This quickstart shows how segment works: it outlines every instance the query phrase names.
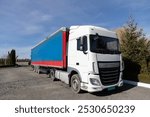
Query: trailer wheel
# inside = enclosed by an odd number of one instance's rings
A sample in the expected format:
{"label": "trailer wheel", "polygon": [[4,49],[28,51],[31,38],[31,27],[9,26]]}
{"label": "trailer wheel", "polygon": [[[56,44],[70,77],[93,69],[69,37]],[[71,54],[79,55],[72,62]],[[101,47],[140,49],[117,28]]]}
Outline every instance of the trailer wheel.
{"label": "trailer wheel", "polygon": [[37,68],[37,73],[40,74],[41,73],[39,68],[38,70]]}
{"label": "trailer wheel", "polygon": [[80,93],[81,91],[81,83],[79,77],[79,75],[78,74],[74,74],[71,78],[71,86],[72,90],[76,93]]}
{"label": "trailer wheel", "polygon": [[35,73],[36,71],[36,67],[34,65],[33,70]]}
{"label": "trailer wheel", "polygon": [[55,81],[56,80],[55,75],[55,70],[54,69],[50,69],[49,77],[53,80],[51,81]]}

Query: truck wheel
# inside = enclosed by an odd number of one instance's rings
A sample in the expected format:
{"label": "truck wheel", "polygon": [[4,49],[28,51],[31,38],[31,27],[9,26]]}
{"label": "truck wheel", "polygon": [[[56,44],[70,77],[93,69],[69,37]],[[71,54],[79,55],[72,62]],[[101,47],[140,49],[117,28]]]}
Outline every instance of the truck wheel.
{"label": "truck wheel", "polygon": [[76,93],[80,93],[81,91],[81,85],[80,81],[79,76],[78,74],[74,74],[71,78],[71,86],[72,90]]}
{"label": "truck wheel", "polygon": [[56,80],[55,75],[55,70],[53,69],[51,69],[49,75],[49,77],[53,80],[51,81],[55,81]]}
{"label": "truck wheel", "polygon": [[37,71],[38,75],[39,74],[41,73],[39,68]]}
{"label": "truck wheel", "polygon": [[35,73],[36,71],[36,67],[34,65],[33,69]]}

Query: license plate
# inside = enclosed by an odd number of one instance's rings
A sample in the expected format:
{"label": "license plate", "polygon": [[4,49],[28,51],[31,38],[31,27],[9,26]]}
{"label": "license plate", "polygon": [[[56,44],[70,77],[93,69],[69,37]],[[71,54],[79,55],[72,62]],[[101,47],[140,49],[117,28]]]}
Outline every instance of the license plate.
{"label": "license plate", "polygon": [[115,90],[115,87],[109,87],[108,90],[109,91]]}

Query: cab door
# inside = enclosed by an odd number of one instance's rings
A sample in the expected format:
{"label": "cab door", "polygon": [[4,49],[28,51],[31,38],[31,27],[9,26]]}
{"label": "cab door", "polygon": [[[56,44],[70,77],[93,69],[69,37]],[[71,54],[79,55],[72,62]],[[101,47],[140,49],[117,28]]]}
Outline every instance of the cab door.
{"label": "cab door", "polygon": [[80,73],[79,76],[81,77],[81,81],[84,82],[88,82],[87,78],[88,72],[88,57],[89,59],[88,52],[88,41],[87,36],[81,36],[83,37],[78,37],[80,38],[76,39],[77,43],[77,49],[76,47],[77,50],[75,58],[76,58],[76,67]]}

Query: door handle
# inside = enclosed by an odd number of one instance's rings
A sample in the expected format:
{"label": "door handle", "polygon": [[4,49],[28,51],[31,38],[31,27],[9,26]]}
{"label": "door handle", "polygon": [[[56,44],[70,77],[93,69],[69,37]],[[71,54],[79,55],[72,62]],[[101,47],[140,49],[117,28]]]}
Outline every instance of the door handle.
{"label": "door handle", "polygon": [[78,61],[76,64],[77,65],[79,65]]}

